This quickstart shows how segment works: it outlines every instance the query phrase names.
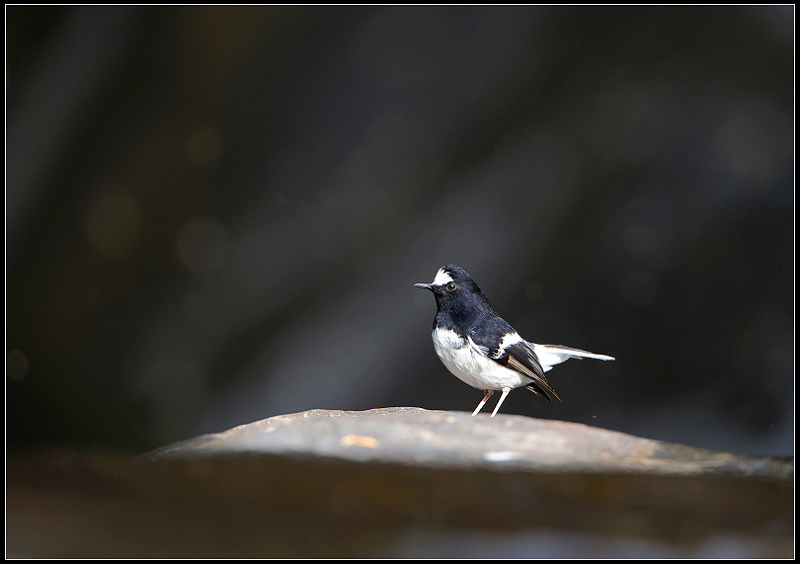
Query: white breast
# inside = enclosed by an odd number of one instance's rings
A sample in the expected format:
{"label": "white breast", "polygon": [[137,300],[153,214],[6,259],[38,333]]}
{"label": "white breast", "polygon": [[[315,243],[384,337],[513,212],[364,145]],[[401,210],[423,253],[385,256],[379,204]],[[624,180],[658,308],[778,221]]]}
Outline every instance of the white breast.
{"label": "white breast", "polygon": [[516,371],[505,367],[486,356],[453,331],[436,328],[432,334],[435,351],[448,370],[461,380],[473,387],[483,390],[500,390],[504,388],[514,388],[530,384],[532,380]]}

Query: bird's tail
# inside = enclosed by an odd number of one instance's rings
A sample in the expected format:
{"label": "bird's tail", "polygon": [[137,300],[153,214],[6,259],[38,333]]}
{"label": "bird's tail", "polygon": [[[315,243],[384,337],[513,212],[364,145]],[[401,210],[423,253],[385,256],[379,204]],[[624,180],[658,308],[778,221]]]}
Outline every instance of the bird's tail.
{"label": "bird's tail", "polygon": [[543,345],[533,344],[534,350],[544,370],[545,371],[571,358],[581,359],[586,358],[605,361],[616,360],[612,356],[594,353],[579,349],[557,345]]}

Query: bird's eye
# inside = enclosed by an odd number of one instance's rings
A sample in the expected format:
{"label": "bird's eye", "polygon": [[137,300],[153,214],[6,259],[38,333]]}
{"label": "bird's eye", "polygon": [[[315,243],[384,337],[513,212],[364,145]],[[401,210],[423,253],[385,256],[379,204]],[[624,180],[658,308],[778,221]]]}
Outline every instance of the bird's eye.
{"label": "bird's eye", "polygon": [[455,283],[453,282],[449,282],[445,287],[445,288],[448,292],[452,292],[456,290],[457,287]]}

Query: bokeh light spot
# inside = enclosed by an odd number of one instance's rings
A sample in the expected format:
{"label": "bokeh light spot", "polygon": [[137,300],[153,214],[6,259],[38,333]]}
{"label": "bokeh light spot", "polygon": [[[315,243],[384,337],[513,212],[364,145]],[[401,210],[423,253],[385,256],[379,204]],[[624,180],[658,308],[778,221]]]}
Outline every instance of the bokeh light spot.
{"label": "bokeh light spot", "polygon": [[219,268],[222,264],[227,251],[227,232],[223,225],[217,220],[209,217],[200,217],[190,221],[183,226],[176,237],[176,249],[178,257],[182,265],[194,273],[201,274],[212,272]]}
{"label": "bokeh light spot", "polygon": [[97,198],[90,205],[85,227],[86,235],[90,244],[95,251],[102,256],[109,259],[118,259],[124,256],[134,245],[140,229],[141,215],[139,205],[135,197],[127,189],[117,188],[108,191]]}
{"label": "bokeh light spot", "polygon": [[221,153],[222,147],[222,136],[219,130],[215,126],[208,124],[195,127],[189,134],[186,144],[186,155],[189,161],[194,164],[201,167],[206,167],[215,163],[218,159]]}
{"label": "bokeh light spot", "polygon": [[6,360],[6,376],[8,380],[19,382],[23,381],[27,376],[29,369],[29,363],[26,355],[18,349],[14,349],[7,351]]}

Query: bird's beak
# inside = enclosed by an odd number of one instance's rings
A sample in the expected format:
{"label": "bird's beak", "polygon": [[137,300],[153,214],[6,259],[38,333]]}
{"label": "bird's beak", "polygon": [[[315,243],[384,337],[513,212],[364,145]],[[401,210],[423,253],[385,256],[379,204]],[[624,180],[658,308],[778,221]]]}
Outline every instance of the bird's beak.
{"label": "bird's beak", "polygon": [[417,283],[413,285],[418,288],[432,290],[432,284]]}

